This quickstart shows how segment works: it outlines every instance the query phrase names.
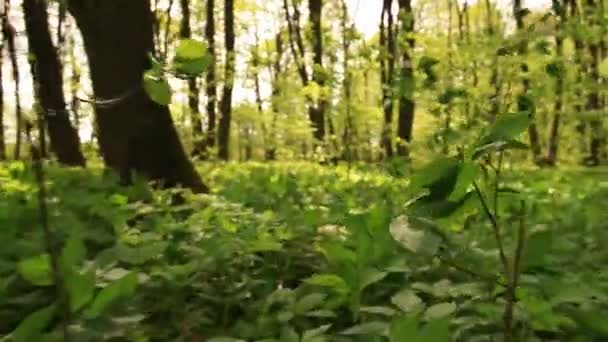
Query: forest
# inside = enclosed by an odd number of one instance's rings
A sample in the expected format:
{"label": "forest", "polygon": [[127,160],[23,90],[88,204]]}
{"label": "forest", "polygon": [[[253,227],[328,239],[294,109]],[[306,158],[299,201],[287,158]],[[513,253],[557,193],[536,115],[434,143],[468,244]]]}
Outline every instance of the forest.
{"label": "forest", "polygon": [[597,0],[0,0],[0,342],[157,342],[395,342],[500,341],[507,342],[608,341],[608,126],[608,1]]}

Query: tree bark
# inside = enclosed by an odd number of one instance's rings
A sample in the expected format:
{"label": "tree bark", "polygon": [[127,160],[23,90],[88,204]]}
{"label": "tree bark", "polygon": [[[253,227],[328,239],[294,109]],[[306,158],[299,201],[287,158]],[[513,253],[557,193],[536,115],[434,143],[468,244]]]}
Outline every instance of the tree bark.
{"label": "tree bark", "polygon": [[[3,84],[4,76],[2,68],[4,64],[4,49],[0,49],[0,161],[5,161],[7,156],[6,153],[5,126],[4,125],[4,89]],[[3,33],[2,38],[2,46],[6,42],[6,38]],[[1,20],[4,21],[3,17]]]}
{"label": "tree bark", "polygon": [[51,37],[49,29],[46,3],[38,0],[23,0],[23,9],[30,52],[34,58],[31,63],[35,92],[39,106],[39,115],[41,122],[41,134],[44,134],[44,123],[48,127],[51,149],[61,164],[72,166],[85,166],[85,159],[80,149],[80,142],[78,133],[71,125],[63,91],[63,80],[59,58]]}
{"label": "tree bark", "polygon": [[207,116],[207,133],[204,142],[200,142],[198,149],[195,146],[195,150],[202,154],[207,154],[207,149],[212,148],[216,146],[216,112],[217,92],[216,69],[215,40],[215,17],[214,12],[215,8],[215,4],[214,0],[207,0],[206,17],[205,36],[208,46],[208,50],[210,57],[209,64],[206,75],[206,84],[205,89],[207,100],[206,106]]}
{"label": "tree bark", "polygon": [[[312,79],[320,88],[324,87],[326,83],[325,78],[327,77],[323,73],[323,45],[322,24],[323,4],[323,0],[309,0],[309,11],[310,21],[312,28],[313,65]],[[325,138],[325,117],[328,104],[325,96],[321,96],[311,107],[309,111],[313,128],[313,135],[317,142],[323,142]]]}
{"label": "tree bark", "polygon": [[15,87],[14,95],[15,99],[15,142],[13,156],[14,160],[19,160],[21,156],[23,121],[21,103],[21,99],[20,74],[16,51],[15,40],[16,33],[14,28],[9,21],[8,9],[10,8],[10,0],[5,0],[4,6],[5,10],[2,20],[2,27],[4,38],[7,44],[10,62],[12,67],[12,76]]}
{"label": "tree bark", "polygon": [[[397,151],[400,156],[409,156],[409,149],[408,145],[412,139],[412,135],[414,119],[415,104],[413,98],[413,92],[409,89],[413,89],[414,79],[413,63],[411,55],[415,45],[415,40],[410,37],[406,38],[407,43],[407,47],[403,49],[401,64],[401,82],[409,84],[406,88],[400,92],[399,105],[398,132],[399,142],[397,146]],[[402,25],[401,32],[406,35],[412,34],[414,30],[414,16],[410,0],[399,0],[399,5],[402,21]]]}
{"label": "tree bark", "polygon": [[223,90],[220,105],[221,116],[219,121],[218,142],[218,155],[220,159],[228,161],[229,157],[229,152],[230,132],[232,104],[233,86],[235,75],[235,51],[234,8],[234,0],[226,0],[224,10],[224,28],[226,53]]}
{"label": "tree bark", "polygon": [[392,133],[392,126],[394,106],[393,85],[396,51],[396,45],[394,41],[395,36],[393,27],[392,0],[384,0],[383,5],[380,24],[380,46],[381,50],[380,59],[381,75],[382,97],[382,104],[384,115],[384,125],[381,139],[381,143],[385,152],[385,156],[389,158],[393,156]]}
{"label": "tree bark", "polygon": [[149,0],[106,0],[102,1],[70,0],[68,3],[69,11],[73,15],[82,34],[91,72],[92,83],[96,98],[96,119],[99,132],[98,139],[103,159],[107,166],[117,171],[124,181],[130,181],[131,174],[135,172],[152,180],[159,182],[161,186],[185,186],[196,192],[203,192],[207,190],[184,151],[173,123],[168,107],[153,102],[144,91],[142,85],[143,74],[150,66],[149,54],[154,51],[153,34],[153,21]]}
{"label": "tree bark", "polygon": [[[557,75],[555,82],[555,98],[553,119],[551,124],[548,150],[546,160],[546,164],[549,166],[555,166],[558,158],[559,138],[560,137],[559,133],[563,108],[564,86],[564,79],[565,75]],[[558,18],[558,23],[556,27],[555,39],[556,47],[556,54],[558,59],[558,63],[563,63],[563,40],[562,35],[563,25],[566,21],[567,17],[568,2],[564,2],[559,8],[555,8]]]}
{"label": "tree bark", "polygon": [[[531,119],[531,123],[528,129],[529,141],[534,161],[537,162],[540,160],[541,152],[540,140],[535,119],[535,108],[534,101],[530,96],[530,91],[531,83],[528,74],[529,68],[527,62],[522,62],[520,65],[522,76],[522,90],[517,99],[518,107],[518,111],[528,113]],[[516,21],[516,25],[518,32],[523,32],[524,28],[524,17],[521,0],[514,0],[513,10]],[[528,48],[528,44],[525,39],[519,44],[518,51],[520,58],[525,58]]]}
{"label": "tree bark", "polygon": [[[203,130],[199,107],[200,102],[199,99],[199,89],[197,83],[196,78],[192,77],[187,80],[188,88],[188,107],[190,111],[190,115],[192,128],[192,132],[194,140],[194,149],[193,154],[197,156],[202,155],[201,144],[203,137]],[[192,36],[190,2],[189,0],[180,0],[180,5],[182,13],[182,19],[180,25],[180,39],[190,39]]]}

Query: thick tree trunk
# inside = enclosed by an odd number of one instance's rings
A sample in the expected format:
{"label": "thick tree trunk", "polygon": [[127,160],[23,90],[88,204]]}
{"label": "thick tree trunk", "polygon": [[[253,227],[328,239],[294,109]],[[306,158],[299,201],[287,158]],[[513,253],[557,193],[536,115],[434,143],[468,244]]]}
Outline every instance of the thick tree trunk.
{"label": "thick tree trunk", "polygon": [[[202,152],[201,148],[203,139],[203,131],[202,122],[199,109],[199,90],[196,79],[193,77],[188,80],[188,106],[190,111],[190,115],[192,128],[192,133],[194,140],[194,155],[200,155]],[[182,13],[182,19],[180,25],[180,39],[190,39],[192,36],[190,2],[189,0],[180,0],[180,5]]]}
{"label": "thick tree trunk", "polygon": [[220,105],[221,116],[219,121],[218,142],[218,155],[220,159],[229,160],[230,125],[231,125],[232,98],[235,68],[235,52],[234,9],[234,0],[226,0],[224,10],[224,27],[226,54],[223,90]]}
{"label": "thick tree trunk", "polygon": [[96,116],[99,133],[98,139],[103,158],[107,166],[119,172],[123,180],[129,181],[132,172],[136,172],[152,180],[160,182],[162,186],[174,186],[179,185],[190,188],[197,192],[203,192],[207,190],[184,151],[172,121],[168,106],[163,106],[153,102],[143,90],[142,79],[144,71],[150,67],[149,54],[154,50],[153,37],[153,21],[149,0],[106,0],[102,1],[70,0],[68,6],[80,29],[89,61],[94,92],[97,99]]}
{"label": "thick tree trunk", "polygon": [[205,89],[207,100],[206,106],[207,116],[207,131],[205,141],[199,144],[198,149],[195,146],[195,151],[202,153],[207,154],[206,150],[215,147],[216,143],[216,112],[217,92],[216,69],[215,40],[215,17],[214,12],[215,8],[215,4],[214,0],[207,0],[206,15],[205,38],[207,42],[210,59],[206,75],[206,85]]}
{"label": "thick tree trunk", "polygon": [[[400,156],[409,156],[409,149],[408,145],[412,139],[412,135],[414,119],[415,104],[413,98],[413,92],[409,89],[413,89],[414,79],[413,63],[411,55],[413,51],[415,43],[414,38],[407,38],[407,47],[402,51],[401,70],[401,82],[408,84],[405,91],[401,91],[399,102],[398,134],[399,142],[397,146],[397,151]],[[399,0],[400,14],[402,22],[401,32],[406,35],[412,34],[414,29],[414,13],[413,13],[410,0]]]}
{"label": "thick tree trunk", "polygon": [[80,142],[78,133],[71,125],[63,91],[63,80],[59,58],[49,31],[46,3],[36,0],[23,0],[23,8],[26,28],[30,52],[33,57],[32,64],[32,72],[36,96],[40,106],[39,115],[42,122],[41,129],[41,135],[44,131],[44,123],[48,127],[51,149],[61,164],[72,166],[85,166],[85,159],[80,149]]}

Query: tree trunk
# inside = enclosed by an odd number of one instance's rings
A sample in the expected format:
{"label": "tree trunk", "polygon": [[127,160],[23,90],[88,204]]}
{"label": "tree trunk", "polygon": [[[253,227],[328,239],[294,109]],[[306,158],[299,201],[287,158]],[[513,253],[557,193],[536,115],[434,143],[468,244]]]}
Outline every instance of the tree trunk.
{"label": "tree trunk", "polygon": [[276,54],[272,65],[269,64],[269,69],[272,79],[271,83],[272,89],[272,95],[271,104],[273,115],[270,130],[271,140],[271,144],[267,144],[265,154],[265,160],[275,160],[276,158],[277,143],[276,138],[276,128],[279,112],[278,101],[281,94],[281,87],[280,82],[282,78],[282,60],[284,52],[283,47],[283,41],[282,34],[279,30],[275,37],[275,50]]}
{"label": "tree trunk", "polygon": [[389,158],[393,156],[392,135],[392,125],[394,107],[393,82],[395,65],[396,45],[394,41],[394,35],[392,7],[392,0],[384,0],[380,24],[380,47],[382,51],[380,57],[381,75],[382,97],[382,104],[384,115],[384,124],[381,142],[385,152],[385,156]]}
{"label": "tree trunk", "polygon": [[144,91],[142,85],[143,74],[150,66],[149,54],[154,51],[153,36],[153,21],[149,0],[106,0],[102,1],[70,0],[68,6],[80,29],[89,61],[94,92],[97,99],[96,106],[96,116],[99,133],[98,139],[102,155],[106,165],[118,172],[125,181],[129,181],[132,172],[136,172],[152,180],[160,182],[162,186],[185,186],[196,192],[203,192],[207,190],[185,153],[179,139],[168,108],[152,101]]}
{"label": "tree trunk", "polygon": [[[554,114],[550,129],[549,144],[546,161],[547,166],[554,166],[557,162],[559,142],[559,131],[561,123],[561,119],[563,108],[564,86],[564,75],[557,74],[555,82],[555,93]],[[554,8],[557,12],[559,21],[556,27],[555,41],[556,43],[556,54],[558,59],[558,63],[563,63],[563,40],[562,36],[563,25],[566,21],[567,17],[567,9],[568,3],[564,1],[564,4],[558,8]]]}
{"label": "tree trunk", "polygon": [[[411,142],[413,129],[415,105],[413,98],[413,93],[414,75],[412,58],[410,54],[413,53],[415,42],[413,38],[407,38],[407,47],[403,49],[401,64],[401,81],[406,85],[406,89],[400,92],[399,104],[398,133],[399,142],[397,146],[397,151],[400,156],[409,156],[409,148],[408,144]],[[399,0],[400,15],[402,22],[401,32],[406,35],[412,34],[414,30],[414,15],[412,9],[410,0]]]}
{"label": "tree trunk", "polygon": [[212,148],[216,146],[216,110],[217,92],[216,69],[215,40],[215,14],[214,16],[215,5],[214,0],[207,0],[206,13],[205,37],[207,42],[210,59],[206,75],[206,85],[205,89],[207,100],[206,106],[207,116],[207,132],[205,140],[200,142],[197,150],[201,153],[207,154],[207,149]]}
{"label": "tree trunk", "polygon": [[[601,62],[602,55],[602,40],[589,43],[588,48],[590,57],[589,72],[589,77],[593,85],[587,97],[587,110],[595,116],[603,115],[602,111],[602,102],[600,93],[598,89],[601,83],[601,79],[599,71],[599,66]],[[601,152],[605,144],[605,138],[602,119],[598,117],[589,122],[590,133],[589,150],[589,156],[587,159],[587,164],[592,165],[599,165],[601,162]],[[586,0],[585,14],[589,19],[587,23],[590,27],[595,28],[600,27],[601,23],[598,20],[598,10],[601,15],[603,11],[602,2],[598,3],[594,0]]]}
{"label": "tree trunk", "polygon": [[[6,160],[6,144],[5,137],[4,114],[4,89],[3,85],[4,77],[3,70],[2,66],[4,65],[4,49],[0,49],[0,161]],[[3,33],[2,40],[2,45],[4,45],[6,38]]]}
{"label": "tree trunk", "polygon": [[220,159],[228,161],[229,157],[230,127],[231,123],[233,86],[235,75],[235,51],[234,8],[234,0],[226,0],[224,10],[224,28],[226,53],[225,62],[224,82],[222,95],[220,103],[220,109],[221,115],[219,123],[218,140],[218,155]]}
{"label": "tree trunk", "polygon": [[30,51],[33,57],[32,64],[32,71],[35,93],[40,106],[39,115],[42,122],[41,127],[41,134],[43,135],[45,122],[48,127],[51,149],[61,164],[72,166],[85,166],[85,159],[80,149],[80,142],[78,133],[71,125],[63,91],[63,80],[59,58],[50,34],[48,22],[46,3],[36,0],[23,0],[23,7],[25,23]]}
{"label": "tree trunk", "polygon": [[[318,84],[321,88],[325,86],[326,82],[323,73],[323,41],[322,26],[323,0],[309,0],[309,13],[312,30],[313,61],[314,65],[312,75],[313,81]],[[322,95],[311,107],[309,111],[313,128],[313,135],[319,144],[325,140],[325,117],[328,104],[327,99]]]}
{"label": "tree trunk", "polygon": [[[528,129],[529,141],[534,161],[538,162],[541,155],[541,149],[539,135],[535,120],[535,105],[533,100],[530,95],[530,80],[528,76],[529,67],[527,63],[523,62],[520,65],[522,76],[522,86],[523,88],[517,99],[518,107],[518,111],[528,113],[531,119],[531,123]],[[513,8],[517,29],[519,32],[523,32],[524,28],[524,15],[521,0],[515,0]],[[520,58],[525,58],[528,50],[528,44],[525,39],[519,44],[518,51]]]}
{"label": "tree trunk", "polygon": [[5,0],[5,12],[2,19],[2,26],[4,38],[7,44],[10,62],[12,67],[12,76],[15,87],[14,95],[15,99],[15,141],[13,158],[18,161],[21,157],[22,133],[23,127],[23,123],[21,103],[20,75],[16,52],[15,39],[16,33],[14,28],[9,21],[8,9],[10,8],[10,0]]}
{"label": "tree trunk", "polygon": [[[197,156],[201,155],[203,151],[201,149],[202,146],[203,132],[202,122],[199,109],[199,87],[198,89],[196,78],[193,77],[188,80],[188,106],[190,111],[190,115],[192,128],[192,133],[194,140],[194,149],[193,154]],[[180,25],[180,39],[190,39],[192,36],[191,23],[190,0],[180,0],[180,5],[182,13],[182,19]]]}

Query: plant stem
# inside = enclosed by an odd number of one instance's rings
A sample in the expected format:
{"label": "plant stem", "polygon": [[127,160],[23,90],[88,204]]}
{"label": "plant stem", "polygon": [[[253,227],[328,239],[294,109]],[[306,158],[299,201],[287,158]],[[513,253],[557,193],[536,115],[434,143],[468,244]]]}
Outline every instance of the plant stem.
{"label": "plant stem", "polygon": [[458,264],[452,260],[441,256],[437,256],[440,261],[441,262],[455,269],[472,276],[488,282],[493,283],[500,286],[508,287],[508,284],[506,284],[500,280],[488,275],[480,273],[474,270],[470,269]]}
{"label": "plant stem", "polygon": [[62,326],[63,340],[67,342],[71,341],[69,333],[69,326],[71,318],[69,299],[65,290],[59,262],[59,254],[56,250],[52,232],[50,227],[48,211],[46,200],[47,194],[46,195],[45,176],[41,154],[38,148],[32,140],[30,134],[31,125],[28,121],[26,130],[28,139],[30,144],[33,163],[33,167],[38,187],[38,197],[39,215],[40,223],[43,229],[46,248],[50,258],[52,276],[54,281],[59,304],[63,314]]}
{"label": "plant stem", "polygon": [[505,272],[506,278],[511,274],[510,269],[509,263],[505,253],[503,241],[500,227],[498,222],[495,217],[492,213],[479,187],[475,181],[473,183],[476,193],[479,198],[485,213],[492,225],[499,252],[499,256]]}
{"label": "plant stem", "polygon": [[516,298],[516,290],[518,286],[520,273],[521,273],[521,264],[526,235],[525,224],[525,212],[526,210],[524,201],[522,201],[519,222],[516,251],[515,252],[513,268],[506,295],[506,301],[504,314],[503,318],[505,327],[504,336],[505,342],[513,342],[513,323],[514,309]]}

